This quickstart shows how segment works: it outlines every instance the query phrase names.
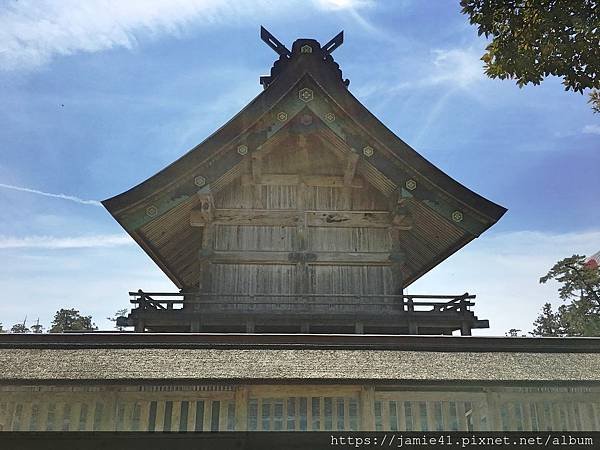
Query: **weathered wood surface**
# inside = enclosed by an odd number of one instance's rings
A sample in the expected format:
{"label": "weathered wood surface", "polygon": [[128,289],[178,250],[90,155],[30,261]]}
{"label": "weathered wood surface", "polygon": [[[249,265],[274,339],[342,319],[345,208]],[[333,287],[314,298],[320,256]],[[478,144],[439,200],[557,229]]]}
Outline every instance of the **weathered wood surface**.
{"label": "weathered wood surface", "polygon": [[402,283],[400,270],[392,271],[403,260],[398,249],[393,249],[391,237],[406,219],[391,212],[389,199],[358,176],[359,158],[357,154],[348,154],[323,147],[322,142],[299,135],[297,139],[283,140],[276,146],[266,146],[248,158],[245,173],[214,195],[214,208],[207,214],[204,201],[190,211],[189,226],[201,232],[214,234],[214,242],[209,246],[203,245],[199,252],[200,271],[211,273],[198,276],[203,287],[211,286],[211,291],[223,293],[248,292],[291,293],[298,292],[331,293],[386,293],[399,292]]}
{"label": "weathered wood surface", "polygon": [[[400,226],[404,220],[404,216],[393,216],[387,211],[307,211],[293,212],[289,210],[259,209],[217,209],[210,215],[201,210],[195,209],[190,212],[190,226],[204,226],[209,222],[220,225],[288,226],[296,226],[302,219],[302,215],[306,213],[306,222],[309,227],[338,227],[361,228],[387,228],[393,226]],[[396,224],[392,219],[397,220]]]}
{"label": "weathered wood surface", "polygon": [[214,251],[210,257],[211,262],[216,263],[227,263],[232,264],[239,263],[243,264],[254,263],[287,264],[293,264],[302,261],[312,263],[341,264],[391,264],[391,254],[384,252],[377,253],[371,252],[348,252],[344,251],[336,252],[298,252],[276,251]]}

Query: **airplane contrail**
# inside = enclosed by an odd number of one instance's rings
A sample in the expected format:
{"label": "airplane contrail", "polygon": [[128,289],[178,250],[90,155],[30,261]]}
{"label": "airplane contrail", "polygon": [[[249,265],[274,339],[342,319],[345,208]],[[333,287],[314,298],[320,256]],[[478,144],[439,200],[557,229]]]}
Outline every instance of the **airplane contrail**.
{"label": "airplane contrail", "polygon": [[18,191],[31,193],[44,196],[53,198],[57,198],[71,201],[77,203],[86,205],[103,206],[100,202],[96,200],[88,200],[79,198],[79,197],[62,194],[58,194],[45,192],[34,189],[12,185],[8,184],[0,183],[0,187],[14,190]]}

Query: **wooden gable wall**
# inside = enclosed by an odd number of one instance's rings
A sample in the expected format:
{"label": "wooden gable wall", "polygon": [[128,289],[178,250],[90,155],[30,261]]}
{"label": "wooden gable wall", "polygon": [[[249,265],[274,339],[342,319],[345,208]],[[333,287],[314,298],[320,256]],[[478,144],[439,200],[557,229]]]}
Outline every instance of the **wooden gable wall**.
{"label": "wooden gable wall", "polygon": [[[401,274],[390,260],[394,234],[390,228],[390,199],[372,186],[358,174],[356,155],[340,155],[320,140],[291,135],[276,146],[249,156],[241,175],[214,195],[214,222],[208,233],[212,233],[208,262],[200,265],[201,290],[205,292],[226,293],[259,293],[388,294],[401,292]],[[210,228],[203,227],[205,234]]]}

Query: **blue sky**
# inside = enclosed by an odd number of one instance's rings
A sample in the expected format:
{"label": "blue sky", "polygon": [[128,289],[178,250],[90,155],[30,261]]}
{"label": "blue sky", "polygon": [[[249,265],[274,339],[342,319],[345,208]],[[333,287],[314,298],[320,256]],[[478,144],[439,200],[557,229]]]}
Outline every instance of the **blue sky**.
{"label": "blue sky", "polygon": [[410,293],[477,293],[477,316],[490,320],[492,328],[478,333],[500,335],[512,327],[528,331],[543,302],[558,304],[555,285],[538,285],[538,280],[556,260],[574,253],[592,254],[600,249],[600,115],[593,115],[584,96],[564,91],[559,79],[546,79],[541,86],[518,88],[513,82],[486,79],[479,59],[487,43],[461,13],[458,1],[291,0],[287,1],[236,0],[24,1],[0,0],[0,292],[0,322],[6,328],[25,319],[48,325],[56,309],[72,306],[89,315],[105,330],[112,326],[105,318],[128,305],[127,290],[175,290],[171,283],[98,203],[146,179],[206,138],[261,92],[258,77],[267,74],[276,56],[258,37],[261,23],[289,47],[296,37],[317,38],[322,44],[343,29],[346,41],[334,54],[354,95],[401,138],[455,179],[510,210],[497,225],[409,288]]}

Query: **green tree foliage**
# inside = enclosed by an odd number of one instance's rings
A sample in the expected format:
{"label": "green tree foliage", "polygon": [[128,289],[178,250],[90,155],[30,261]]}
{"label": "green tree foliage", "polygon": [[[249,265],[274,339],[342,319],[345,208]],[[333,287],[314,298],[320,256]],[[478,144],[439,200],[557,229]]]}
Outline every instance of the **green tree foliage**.
{"label": "green tree foliage", "polygon": [[14,325],[11,327],[11,333],[27,333],[30,331],[28,327],[23,323],[19,323]]}
{"label": "green tree foliage", "polygon": [[118,318],[123,316],[127,316],[129,310],[126,308],[116,311],[116,312],[113,317],[108,317],[107,320],[114,322],[115,322],[115,328],[119,330],[119,331],[123,331],[123,327],[121,326],[116,325]]}
{"label": "green tree foliage", "polygon": [[53,322],[51,324],[50,333],[58,333],[66,331],[88,331],[95,330],[98,328],[92,322],[92,316],[84,316],[80,315],[79,311],[74,309],[61,309],[56,312]]}
{"label": "green tree foliage", "polygon": [[35,325],[31,325],[31,330],[33,333],[40,334],[43,332],[43,326],[39,324],[39,318]]}
{"label": "green tree foliage", "polygon": [[534,323],[533,335],[538,336],[600,336],[600,269],[584,265],[585,257],[577,254],[556,263],[544,277],[540,278],[540,283],[545,283],[551,280],[558,281],[561,285],[559,289],[559,296],[565,303],[554,312],[549,303],[545,304],[540,314]]}
{"label": "green tree foliage", "polygon": [[529,83],[537,85],[550,74],[563,78],[564,89],[582,93],[588,89],[592,89],[589,100],[595,112],[600,112],[600,93],[596,89],[600,89],[600,3],[595,0],[461,0],[462,12],[469,16],[470,23],[477,25],[478,33],[492,39],[482,58],[485,64],[485,72],[490,78],[515,79],[520,87]]}

